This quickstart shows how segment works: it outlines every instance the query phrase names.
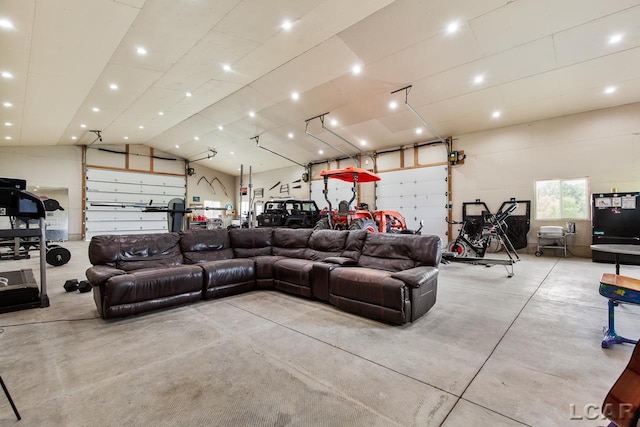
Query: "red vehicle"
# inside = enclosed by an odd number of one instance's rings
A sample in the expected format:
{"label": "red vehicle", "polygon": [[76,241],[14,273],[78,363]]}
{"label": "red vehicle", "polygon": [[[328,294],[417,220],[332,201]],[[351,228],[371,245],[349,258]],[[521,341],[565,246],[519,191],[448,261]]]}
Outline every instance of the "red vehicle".
{"label": "red vehicle", "polygon": [[[314,229],[329,229],[348,230],[365,229],[370,232],[385,232],[415,234],[419,234],[419,230],[414,232],[407,229],[404,217],[397,211],[388,210],[370,211],[367,205],[362,203],[355,209],[351,209],[351,205],[357,196],[357,183],[375,182],[381,179],[377,174],[361,168],[349,167],[340,169],[322,171],[320,175],[324,178],[324,188],[323,193],[328,204],[328,208],[321,210],[322,217]],[[328,179],[336,179],[353,183],[353,197],[348,201],[343,200],[339,204],[338,209],[334,209],[328,197]]]}

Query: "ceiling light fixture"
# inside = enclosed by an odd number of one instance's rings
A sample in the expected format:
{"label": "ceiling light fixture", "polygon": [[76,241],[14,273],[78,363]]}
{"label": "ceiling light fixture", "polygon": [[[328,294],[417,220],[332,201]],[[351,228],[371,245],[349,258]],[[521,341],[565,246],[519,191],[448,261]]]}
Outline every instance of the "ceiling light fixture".
{"label": "ceiling light fixture", "polygon": [[94,112],[98,112],[101,110],[97,107],[93,107],[92,110]]}
{"label": "ceiling light fixture", "polygon": [[447,28],[447,32],[450,34],[457,32],[459,28],[459,23],[456,21],[448,24]]}
{"label": "ceiling light fixture", "polygon": [[0,19],[0,27],[2,28],[9,29],[13,29],[14,27],[12,22],[7,19]]}
{"label": "ceiling light fixture", "polygon": [[324,151],[320,149],[319,151],[318,149],[318,153],[321,155],[324,154]]}
{"label": "ceiling light fixture", "polygon": [[194,140],[198,141],[200,139],[198,138],[200,137],[196,136],[195,135]]}
{"label": "ceiling light fixture", "polygon": [[357,75],[361,73],[362,72],[362,68],[361,65],[357,64],[352,67],[352,73],[355,75]]}
{"label": "ceiling light fixture", "polygon": [[398,105],[396,101],[391,101],[389,104],[389,108],[391,109],[395,109],[399,106]]}
{"label": "ceiling light fixture", "polygon": [[255,113],[252,111],[250,111],[249,114],[249,116],[253,118],[254,116],[255,118]]}
{"label": "ceiling light fixture", "polygon": [[417,128],[415,132],[417,133],[415,134],[421,135],[423,133],[423,129],[421,128]]}
{"label": "ceiling light fixture", "polygon": [[492,113],[492,117],[495,118],[499,118],[501,116],[501,112],[499,111],[495,111]]}
{"label": "ceiling light fixture", "polygon": [[12,123],[10,122],[5,122],[4,125],[7,126],[12,126]]}
{"label": "ceiling light fixture", "polygon": [[127,140],[130,138],[128,136],[124,136],[124,139]]}
{"label": "ceiling light fixture", "polygon": [[7,140],[11,140],[13,138],[10,136],[5,136],[6,141]]}
{"label": "ceiling light fixture", "polygon": [[163,116],[164,114],[164,112],[160,111],[158,114],[158,115]]}
{"label": "ceiling light fixture", "polygon": [[223,125],[218,125],[218,129],[222,131],[224,129]]}
{"label": "ceiling light fixture", "polygon": [[299,93],[297,92],[292,92],[291,97],[294,101],[299,99]]}
{"label": "ceiling light fixture", "polygon": [[191,97],[192,95],[192,93],[190,92],[185,92],[185,96],[187,97]]}
{"label": "ceiling light fixture", "polygon": [[363,140],[360,141],[360,144],[363,146],[367,145],[367,141],[363,139]]}
{"label": "ceiling light fixture", "polygon": [[484,76],[482,75],[478,75],[474,77],[473,83],[475,84],[479,84],[483,82],[484,80]]}
{"label": "ceiling light fixture", "polygon": [[141,125],[140,124],[139,129],[144,129],[144,127],[145,126]]}
{"label": "ceiling light fixture", "polygon": [[234,152],[232,151],[229,153],[232,155],[234,155]]}
{"label": "ceiling light fixture", "polygon": [[143,47],[137,47],[136,50],[137,54],[141,55],[145,55],[147,54],[147,50]]}
{"label": "ceiling light fixture", "polygon": [[87,127],[86,124],[84,124],[84,123],[79,126],[82,128],[86,128]]}
{"label": "ceiling light fixture", "polygon": [[118,89],[118,85],[114,83],[111,83],[109,86],[110,89],[112,90],[116,90]]}
{"label": "ceiling light fixture", "polygon": [[0,74],[3,78],[9,79],[14,77],[13,76],[10,72],[5,71]]}
{"label": "ceiling light fixture", "polygon": [[609,37],[609,44],[616,44],[620,42],[623,38],[623,35],[621,34],[615,34]]}
{"label": "ceiling light fixture", "polygon": [[284,20],[281,26],[283,30],[288,31],[292,28],[292,22],[288,20]]}
{"label": "ceiling light fixture", "polygon": [[180,146],[179,145],[175,145],[175,148],[180,148]]}
{"label": "ceiling light fixture", "polygon": [[76,136],[72,136],[71,139],[73,140],[77,140],[77,137]]}
{"label": "ceiling light fixture", "polygon": [[294,136],[295,135],[291,132],[288,133],[288,138],[292,139]]}
{"label": "ceiling light fixture", "polygon": [[616,87],[612,86],[608,87],[604,90],[605,95],[606,94],[611,94],[615,92],[616,91]]}
{"label": "ceiling light fixture", "polygon": [[222,67],[224,71],[229,72],[227,71],[231,71],[231,66],[228,64],[224,64]]}
{"label": "ceiling light fixture", "polygon": [[335,126],[334,127],[338,125],[338,121],[336,119],[332,119],[330,122],[331,126]]}
{"label": "ceiling light fixture", "polygon": [[14,105],[10,102],[5,102],[4,101],[3,106],[8,108],[13,106]]}

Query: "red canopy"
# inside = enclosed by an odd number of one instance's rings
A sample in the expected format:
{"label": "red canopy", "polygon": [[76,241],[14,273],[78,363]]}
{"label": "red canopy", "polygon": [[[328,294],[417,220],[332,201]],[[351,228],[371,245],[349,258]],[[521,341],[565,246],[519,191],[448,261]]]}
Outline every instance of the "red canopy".
{"label": "red canopy", "polygon": [[327,176],[333,179],[337,179],[348,182],[354,182],[354,173],[358,175],[358,182],[372,182],[382,180],[377,174],[361,168],[353,167],[346,167],[346,168],[331,170],[325,170],[320,173],[320,176]]}

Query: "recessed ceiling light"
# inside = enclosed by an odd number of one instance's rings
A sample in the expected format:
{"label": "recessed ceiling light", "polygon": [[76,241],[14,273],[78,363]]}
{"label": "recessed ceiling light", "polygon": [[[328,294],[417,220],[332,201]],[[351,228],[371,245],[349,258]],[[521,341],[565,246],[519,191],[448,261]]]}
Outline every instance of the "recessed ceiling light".
{"label": "recessed ceiling light", "polygon": [[324,153],[323,150],[319,149],[321,150],[318,150],[318,153],[321,155]]}
{"label": "recessed ceiling light", "polygon": [[492,117],[495,118],[499,118],[501,116],[501,112],[499,111],[495,111],[492,113]]}
{"label": "recessed ceiling light", "polygon": [[360,144],[363,146],[367,145],[367,141],[366,140],[362,140],[361,139]]}
{"label": "recessed ceiling light", "polygon": [[5,102],[4,101],[3,106],[8,108],[13,106],[14,105],[10,102]]}
{"label": "recessed ceiling light", "polygon": [[4,78],[8,79],[13,77],[13,75],[9,72],[5,71],[0,74],[3,78]]}
{"label": "recessed ceiling light", "polygon": [[476,84],[479,84],[483,82],[484,80],[484,76],[482,75],[479,75],[475,76],[473,81],[475,85]]}
{"label": "recessed ceiling light", "polygon": [[221,130],[225,129],[224,128],[223,125],[218,125],[218,129]]}
{"label": "recessed ceiling light", "polygon": [[616,87],[612,86],[608,87],[604,90],[605,95],[606,94],[611,94],[615,92],[616,91]]}
{"label": "recessed ceiling light", "polygon": [[128,136],[124,136],[124,139],[127,140],[130,138]]}
{"label": "recessed ceiling light", "polygon": [[139,129],[144,129],[144,127],[145,126],[141,125],[140,124]]}
{"label": "recessed ceiling light", "polygon": [[0,19],[0,26],[1,28],[10,29],[14,28],[14,26],[12,22],[7,19]]}
{"label": "recessed ceiling light", "polygon": [[200,139],[198,138],[200,137],[196,136],[195,135],[194,140],[198,141]]}
{"label": "recessed ceiling light", "polygon": [[191,97],[192,95],[192,93],[190,92],[186,92],[185,95],[187,97]]}
{"label": "recessed ceiling light", "polygon": [[12,126],[12,123],[10,122],[5,122],[4,125],[7,126]]}
{"label": "recessed ceiling light", "polygon": [[249,114],[249,116],[253,118],[254,116],[255,118],[255,113],[252,111],[250,111]]}
{"label": "recessed ceiling light", "polygon": [[118,85],[114,83],[111,83],[109,86],[110,89],[112,90],[116,90],[118,89]]}
{"label": "recessed ceiling light", "polygon": [[222,68],[224,69],[222,70],[229,72],[227,71],[231,71],[231,66],[228,64],[224,64]]}
{"label": "recessed ceiling light", "polygon": [[73,140],[77,140],[77,137],[76,136],[72,136],[71,139]]}
{"label": "recessed ceiling light", "polygon": [[423,129],[421,128],[417,128],[415,132],[417,133],[415,134],[421,135],[423,133]]}
{"label": "recessed ceiling light", "polygon": [[616,44],[620,42],[623,38],[623,35],[621,34],[615,34],[609,37],[609,44]]}
{"label": "recessed ceiling light", "polygon": [[290,133],[289,131],[288,136],[291,140],[294,136],[295,135],[291,132]]}
{"label": "recessed ceiling light", "polygon": [[447,28],[447,32],[451,34],[451,33],[455,33],[459,28],[459,23],[456,21],[448,24]]}
{"label": "recessed ceiling light", "polygon": [[288,20],[284,20],[281,26],[285,31],[289,31],[292,27],[292,22]]}
{"label": "recessed ceiling light", "polygon": [[164,114],[164,112],[160,111],[158,114],[158,115],[163,116]]}
{"label": "recessed ceiling light", "polygon": [[297,92],[292,92],[291,97],[294,100],[298,100],[299,98],[299,93]]}
{"label": "recessed ceiling light", "polygon": [[81,124],[80,127],[82,128],[86,128],[87,127],[86,124]]}
{"label": "recessed ceiling light", "polygon": [[92,110],[94,112],[98,112],[101,110],[97,107],[93,107]]}
{"label": "recessed ceiling light", "polygon": [[331,126],[335,126],[334,127],[338,125],[338,121],[336,119],[332,119],[330,122]]}
{"label": "recessed ceiling light", "polygon": [[6,141],[7,140],[11,140],[13,138],[10,136],[5,136]]}
{"label": "recessed ceiling light", "polygon": [[230,152],[231,155],[235,155],[234,154],[233,150],[232,152]]}
{"label": "recessed ceiling light", "polygon": [[141,55],[145,55],[147,54],[147,50],[143,47],[137,47],[136,50],[137,54]]}
{"label": "recessed ceiling light", "polygon": [[180,146],[179,145],[175,145],[175,148],[180,148]]}
{"label": "recessed ceiling light", "polygon": [[389,108],[391,109],[395,109],[399,106],[398,105],[396,101],[391,101],[389,104]]}
{"label": "recessed ceiling light", "polygon": [[357,75],[361,73],[362,72],[362,68],[361,65],[357,64],[352,67],[352,73],[355,75]]}

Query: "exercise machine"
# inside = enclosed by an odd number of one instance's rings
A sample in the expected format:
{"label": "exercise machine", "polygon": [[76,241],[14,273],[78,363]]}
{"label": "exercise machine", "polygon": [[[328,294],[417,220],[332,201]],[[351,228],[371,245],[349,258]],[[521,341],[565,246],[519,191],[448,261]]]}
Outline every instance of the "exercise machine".
{"label": "exercise machine", "polygon": [[[457,222],[453,223],[462,225],[458,235],[454,241],[449,245],[449,251],[443,253],[442,257],[445,262],[457,262],[488,266],[499,265],[503,265],[507,272],[507,277],[512,277],[514,274],[513,266],[520,258],[507,235],[507,228],[506,219],[516,210],[518,206],[517,202],[512,202],[507,208],[495,215],[489,213],[483,214],[483,222],[481,225],[479,233],[471,234],[466,233],[466,229],[467,221]],[[484,257],[488,247],[494,239],[498,241],[507,255],[507,259],[489,259]]]}

